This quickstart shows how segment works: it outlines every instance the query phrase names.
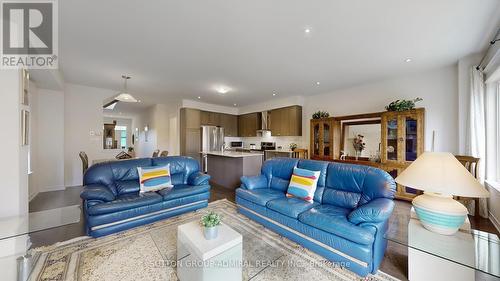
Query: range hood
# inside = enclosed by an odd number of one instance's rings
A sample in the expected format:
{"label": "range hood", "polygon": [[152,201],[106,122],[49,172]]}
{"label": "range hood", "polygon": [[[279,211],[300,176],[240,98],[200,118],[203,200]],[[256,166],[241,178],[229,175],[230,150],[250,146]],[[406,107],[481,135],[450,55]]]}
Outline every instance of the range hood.
{"label": "range hood", "polygon": [[261,112],[261,127],[258,131],[257,129],[257,136],[265,137],[269,137],[271,136],[271,132],[269,127],[268,126],[268,122],[269,118],[268,117],[268,111],[265,111]]}

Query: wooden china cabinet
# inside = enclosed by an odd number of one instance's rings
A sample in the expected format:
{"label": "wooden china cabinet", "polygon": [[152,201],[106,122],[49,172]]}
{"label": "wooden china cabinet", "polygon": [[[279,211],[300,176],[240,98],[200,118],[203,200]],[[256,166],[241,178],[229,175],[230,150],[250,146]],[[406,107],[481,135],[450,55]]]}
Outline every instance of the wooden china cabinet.
{"label": "wooden china cabinet", "polygon": [[[322,119],[310,119],[310,158],[313,159],[347,163],[377,167],[386,171],[395,178],[413,162],[424,150],[424,132],[425,108],[420,108],[412,110],[399,112],[383,112],[333,117]],[[345,138],[346,133],[343,126],[359,123],[364,124],[374,123],[379,124],[374,120],[379,120],[380,124],[380,161],[371,161],[364,159],[355,160],[351,158],[340,159],[340,155]],[[398,185],[396,195],[397,199],[411,200],[420,192],[416,190],[405,186]]]}
{"label": "wooden china cabinet", "polygon": [[312,119],[310,123],[310,158],[317,160],[330,160],[330,161],[339,157],[340,149],[340,122],[334,118],[325,118],[323,119]]}
{"label": "wooden china cabinet", "polygon": [[[424,152],[424,126],[425,108],[419,108],[414,110],[399,112],[386,112],[381,115],[381,168],[385,170],[395,178],[415,160],[418,156]],[[397,189],[396,198],[410,200],[418,194],[417,190],[407,187],[398,184]]]}

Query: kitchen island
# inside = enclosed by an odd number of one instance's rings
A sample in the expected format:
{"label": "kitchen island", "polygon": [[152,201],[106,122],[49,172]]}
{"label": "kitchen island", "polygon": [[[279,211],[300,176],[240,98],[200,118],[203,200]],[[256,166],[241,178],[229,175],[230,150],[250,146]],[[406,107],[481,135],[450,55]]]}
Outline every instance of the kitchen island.
{"label": "kitchen island", "polygon": [[234,190],[240,186],[240,180],[241,176],[250,176],[259,175],[263,160],[263,154],[258,152],[243,152],[227,151],[223,152],[219,151],[213,151],[211,152],[202,152],[202,155],[207,157],[206,164],[207,162],[207,172],[211,177],[211,183],[228,189]]}

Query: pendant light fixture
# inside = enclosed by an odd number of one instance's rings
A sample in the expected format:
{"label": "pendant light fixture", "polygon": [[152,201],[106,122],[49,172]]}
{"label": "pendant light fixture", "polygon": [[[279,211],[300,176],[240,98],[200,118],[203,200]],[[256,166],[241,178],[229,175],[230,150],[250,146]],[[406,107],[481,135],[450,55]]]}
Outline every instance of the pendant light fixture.
{"label": "pendant light fixture", "polygon": [[115,97],[115,100],[123,102],[126,102],[135,103],[139,101],[136,99],[131,95],[127,92],[127,80],[131,79],[131,77],[126,75],[122,75],[122,77],[124,80],[124,85],[123,90],[119,95]]}

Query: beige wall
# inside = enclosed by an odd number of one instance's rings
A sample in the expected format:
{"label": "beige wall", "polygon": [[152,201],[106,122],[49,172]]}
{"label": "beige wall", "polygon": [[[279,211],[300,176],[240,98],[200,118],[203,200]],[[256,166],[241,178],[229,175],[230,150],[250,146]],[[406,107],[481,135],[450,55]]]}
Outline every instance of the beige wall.
{"label": "beige wall", "polygon": [[85,151],[88,155],[90,165],[94,159],[107,159],[114,158],[118,152],[115,150],[104,150],[102,144],[103,116],[102,108],[103,100],[116,95],[116,91],[73,84],[66,84],[64,91],[64,117],[65,121],[64,128],[64,156],[65,178],[65,186],[76,186],[82,184],[82,164],[78,155],[80,151]]}
{"label": "beige wall", "polygon": [[54,190],[59,190],[64,188],[64,128],[65,124],[64,119],[64,93],[61,91],[38,89],[32,100],[33,101],[32,108],[32,126],[32,168],[33,172],[30,178],[30,196],[31,198],[39,192]]}
{"label": "beige wall", "polygon": [[[179,155],[179,111],[181,104],[179,103],[173,102],[169,104],[158,104],[150,107],[142,114],[137,117],[136,126],[140,132],[138,141],[136,144],[136,152],[138,157],[150,157],[154,150],[158,149],[162,151],[165,150],[169,151],[169,155]],[[147,125],[148,127],[148,140],[146,143],[146,133],[143,128]]]}

